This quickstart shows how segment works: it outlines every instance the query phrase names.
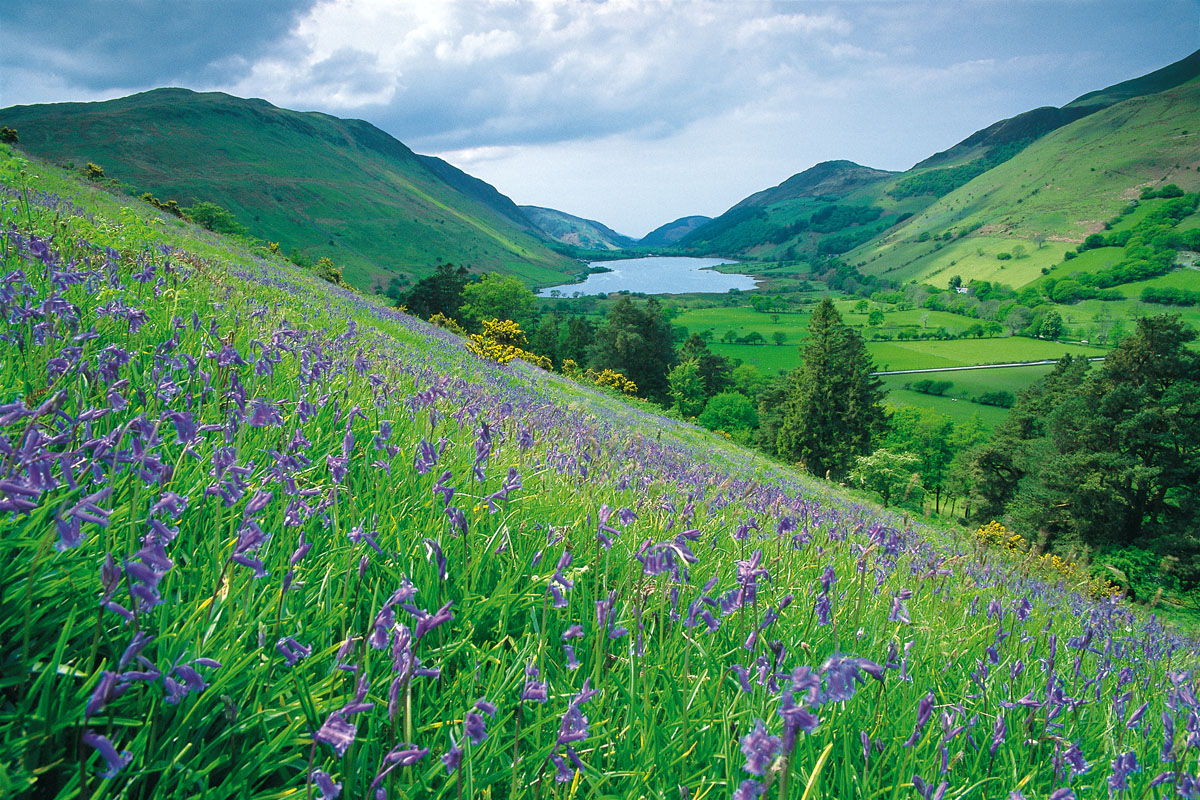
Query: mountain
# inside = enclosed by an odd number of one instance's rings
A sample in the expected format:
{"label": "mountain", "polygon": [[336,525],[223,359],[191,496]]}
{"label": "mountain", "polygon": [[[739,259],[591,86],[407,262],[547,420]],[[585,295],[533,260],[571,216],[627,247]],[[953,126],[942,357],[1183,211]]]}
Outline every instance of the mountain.
{"label": "mountain", "polygon": [[558,210],[534,206],[520,206],[519,208],[534,226],[554,241],[587,250],[621,250],[637,244],[636,240],[618,233],[599,222],[578,217]]}
{"label": "mountain", "polygon": [[[1042,269],[1061,261],[1064,251],[1101,229],[1146,188],[1172,183],[1187,191],[1200,191],[1200,77],[1156,94],[1133,97],[1093,113],[1048,133],[1008,160],[993,167],[935,201],[896,229],[846,254],[846,259],[868,272],[901,281],[918,280],[941,284],[952,275],[1000,281],[1018,287],[1040,277]],[[1000,253],[1012,253],[1017,246],[1024,259],[997,259]]]}
{"label": "mountain", "polygon": [[880,201],[881,192],[870,190],[897,174],[842,160],[823,162],[791,177],[774,187],[750,195],[713,220],[696,228],[679,240],[676,247],[695,254],[735,255],[740,257],[790,260],[801,254],[823,252],[842,252],[870,238],[899,220],[899,215],[911,211],[912,202]]}
{"label": "mountain", "polygon": [[649,233],[637,242],[640,247],[664,247],[674,244],[693,230],[709,222],[712,218],[700,215],[683,217],[663,225]]}
{"label": "mountain", "polygon": [[80,167],[91,161],[139,195],[145,192],[186,206],[209,200],[229,209],[256,237],[280,242],[283,250],[310,261],[326,255],[343,268],[346,280],[364,290],[398,280],[402,285],[446,261],[478,270],[498,270],[515,274],[530,283],[558,282],[578,269],[577,263],[550,248],[523,213],[493,187],[436,158],[418,155],[392,136],[364,121],[281,109],[265,101],[174,88],[155,90],[108,102],[18,106],[0,110],[0,123],[18,130],[22,149],[48,160]]}
{"label": "mountain", "polygon": [[[903,173],[889,173],[845,161],[823,162],[773,187],[756,193],[735,204],[730,210],[692,232],[678,242],[681,249],[699,254],[735,256],[752,259],[785,261],[853,252],[860,262],[864,253],[874,258],[873,243],[893,240],[891,228],[932,207],[972,181],[1000,167],[1052,133],[1080,123],[1115,106],[1141,98],[1164,96],[1188,84],[1200,74],[1200,51],[1150,74],[1083,95],[1062,108],[1042,107],[997,122],[975,132],[952,147],[928,157]],[[1139,163],[1155,163],[1156,131],[1143,131],[1125,143],[1140,148],[1144,156],[1132,156]],[[1092,208],[1105,193],[1094,194],[1095,181],[1084,181],[1080,186],[1082,208]],[[1193,116],[1192,129],[1200,127],[1194,119],[1196,105],[1162,111]],[[1055,229],[1052,233],[1070,241],[1076,233]],[[1112,127],[1119,114],[1100,124],[1097,130]],[[1007,224],[986,218],[979,225]],[[1121,165],[1113,163],[1113,175],[1123,174]],[[1175,154],[1175,146],[1167,143],[1165,153]],[[1140,124],[1160,126],[1142,117]],[[890,262],[884,271],[898,269]],[[1187,147],[1178,154],[1187,159]],[[905,269],[903,275],[921,272]],[[1104,212],[1108,217],[1120,207]]]}

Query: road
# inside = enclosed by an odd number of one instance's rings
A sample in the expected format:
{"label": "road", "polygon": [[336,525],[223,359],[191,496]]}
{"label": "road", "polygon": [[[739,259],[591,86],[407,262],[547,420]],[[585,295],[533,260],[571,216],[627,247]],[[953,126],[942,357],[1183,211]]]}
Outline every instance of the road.
{"label": "road", "polygon": [[[970,370],[997,369],[1038,365],[1049,365],[1057,363],[1059,359],[1015,362],[996,364],[933,368],[886,371],[875,372],[870,374],[877,376],[930,373],[952,372]],[[1104,361],[1105,357],[1089,357],[1089,362]]]}

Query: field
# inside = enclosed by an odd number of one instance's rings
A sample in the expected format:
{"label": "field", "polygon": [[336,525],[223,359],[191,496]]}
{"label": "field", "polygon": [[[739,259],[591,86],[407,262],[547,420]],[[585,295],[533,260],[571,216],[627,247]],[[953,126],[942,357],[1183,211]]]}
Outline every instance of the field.
{"label": "field", "polygon": [[8,646],[0,663],[0,795],[24,797],[392,798],[753,797],[1003,797],[1094,797],[1127,783],[1132,797],[1165,798],[1195,761],[1185,734],[1197,709],[1197,644],[1119,601],[1099,599],[1086,571],[985,546],[968,534],[889,512],[699,431],[526,365],[480,362],[458,340],[364,297],[190,227],[180,227],[0,147],[3,290],[0,433],[5,444],[0,634]]}
{"label": "field", "polygon": [[[888,392],[888,403],[896,405],[907,405],[928,408],[949,417],[956,422],[966,421],[977,414],[983,427],[990,431],[1007,416],[1008,409],[971,402],[969,398],[976,398],[985,392],[1008,391],[1015,395],[1050,372],[1053,365],[1039,365],[985,370],[972,370],[927,374],[909,374],[882,376],[882,381]],[[935,396],[906,389],[905,385],[924,379],[952,382],[953,386],[942,396]]]}

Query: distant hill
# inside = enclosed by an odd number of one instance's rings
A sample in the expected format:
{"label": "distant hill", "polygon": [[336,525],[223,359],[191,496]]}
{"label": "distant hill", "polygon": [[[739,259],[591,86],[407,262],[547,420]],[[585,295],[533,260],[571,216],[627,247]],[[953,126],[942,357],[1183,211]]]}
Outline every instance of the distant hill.
{"label": "distant hill", "polygon": [[446,261],[478,270],[502,270],[532,283],[557,282],[576,271],[578,264],[550,248],[514,203],[489,185],[436,158],[417,155],[399,141],[367,122],[277,108],[266,101],[178,89],[160,89],[112,101],[11,107],[0,110],[0,123],[19,130],[21,148],[48,160],[81,168],[88,161],[101,165],[109,176],[137,190],[187,206],[209,200],[227,208],[256,236],[281,243],[282,248],[312,260],[326,255],[343,267],[346,280],[361,288],[408,282]]}
{"label": "distant hill", "polygon": [[682,250],[699,254],[735,255],[752,258],[791,259],[818,252],[842,252],[868,239],[898,221],[898,216],[907,210],[903,204],[892,203],[886,208],[871,199],[863,203],[863,192],[893,177],[896,173],[870,168],[845,160],[823,162],[793,176],[776,186],[756,193],[739,202],[728,211],[681,238],[677,245]]}
{"label": "distant hill", "polygon": [[[1041,107],[986,126],[947,150],[932,155],[903,173],[891,173],[844,161],[824,162],[789,178],[777,186],[752,194],[707,224],[698,227],[678,242],[680,249],[698,254],[785,261],[811,259],[816,256],[854,253],[857,260],[876,257],[875,244],[894,241],[896,230],[916,230],[908,220],[935,206],[965,185],[1000,168],[1027,148],[1065,126],[1073,126],[1109,108],[1140,97],[1165,95],[1200,76],[1200,51],[1150,74],[1083,95],[1062,108]],[[1125,143],[1143,149],[1131,158],[1147,165],[1156,162],[1151,152],[1160,147],[1169,161],[1177,149],[1157,121],[1142,119],[1150,128]],[[1092,180],[1080,183],[1082,210],[1107,195]],[[1191,115],[1193,122],[1178,129],[1200,129],[1194,105],[1162,109],[1170,117]],[[1052,225],[1046,234],[1070,240],[1078,234]],[[1079,217],[1083,225],[1098,223],[1094,217]],[[1111,172],[1118,177],[1123,169],[1113,162]],[[922,271],[906,268],[896,278]],[[883,270],[893,272],[900,268],[890,262]],[[1178,154],[1188,163],[1186,146]],[[1114,117],[1106,117],[1105,125],[1112,128]],[[993,223],[981,217],[980,226]],[[928,238],[936,231],[922,231]]]}
{"label": "distant hill", "polygon": [[551,239],[560,243],[588,250],[621,250],[632,246],[637,243],[635,239],[618,233],[599,222],[575,216],[558,210],[534,206],[520,206],[519,208],[533,225]]}
{"label": "distant hill", "polygon": [[674,244],[689,233],[712,219],[706,216],[697,215],[683,217],[656,228],[637,242],[640,247],[664,247]]}
{"label": "distant hill", "polygon": [[[1042,269],[1062,260],[1063,252],[1099,230],[1145,188],[1174,183],[1186,191],[1200,191],[1200,77],[1189,82],[1148,96],[1137,96],[1088,115],[1042,137],[1010,159],[990,169],[942,197],[898,227],[846,254],[847,259],[865,271],[901,281],[926,280],[939,284],[951,276],[996,280],[1019,287],[1040,277]],[[1019,248],[1024,258],[1003,261],[996,256]]]}

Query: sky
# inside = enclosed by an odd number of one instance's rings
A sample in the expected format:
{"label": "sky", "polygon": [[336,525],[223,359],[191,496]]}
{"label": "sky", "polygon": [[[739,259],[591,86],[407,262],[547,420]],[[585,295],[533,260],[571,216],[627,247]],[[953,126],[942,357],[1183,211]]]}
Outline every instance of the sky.
{"label": "sky", "polygon": [[421,153],[436,155],[491,183],[518,203],[545,206],[602,222],[622,233],[638,237],[682,215],[718,215],[743,198],[824,160],[846,159],[877,168],[903,170],[998,120],[1041,106],[1061,105],[1089,91],[1153,71],[1200,48],[1200,0],[1090,0],[762,2],[755,0],[127,0],[0,0],[0,105],[105,100],[165,85],[263,98],[281,107],[366,119]]}

